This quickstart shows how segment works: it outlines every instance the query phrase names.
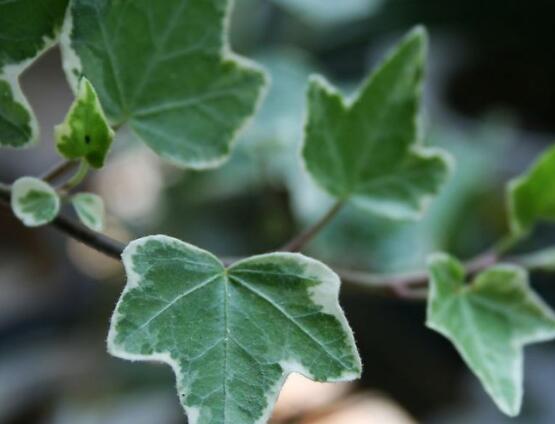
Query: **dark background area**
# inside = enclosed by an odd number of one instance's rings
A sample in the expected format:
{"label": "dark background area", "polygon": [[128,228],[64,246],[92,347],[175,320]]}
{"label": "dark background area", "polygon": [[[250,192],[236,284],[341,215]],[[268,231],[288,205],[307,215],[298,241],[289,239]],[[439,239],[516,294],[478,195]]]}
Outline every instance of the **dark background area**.
{"label": "dark background area", "polygon": [[[349,208],[313,243],[307,253],[330,264],[376,271],[402,271],[423,268],[427,253],[443,250],[465,258],[480,252],[506,232],[505,182],[528,166],[555,137],[555,1],[361,0],[362,8],[344,11],[339,0],[320,2],[319,10],[302,8],[303,1],[237,0],[232,27],[232,48],[262,64],[272,75],[274,85],[264,106],[249,129],[243,133],[231,160],[221,169],[203,173],[180,171],[162,162],[123,130],[105,169],[89,178],[87,188],[104,195],[110,215],[108,233],[126,240],[158,232],[175,236],[224,256],[239,256],[273,250],[324,212],[329,201],[301,171],[296,154],[301,137],[306,76],[319,72],[351,93],[383,55],[412,25],[425,24],[430,33],[431,43],[424,115],[426,142],[449,150],[457,159],[456,173],[420,223],[397,223]],[[109,317],[125,281],[120,265],[68,240],[51,229],[26,230],[6,211],[0,209],[0,423],[183,423],[169,367],[128,363],[109,357],[104,346]],[[424,327],[425,305],[379,296],[345,284],[341,301],[354,331],[365,366],[357,391],[381,393],[421,423],[555,423],[555,343],[526,348],[524,411],[518,419],[509,420],[500,414],[448,342]],[[40,175],[58,161],[52,142],[52,126],[62,121],[72,98],[61,69],[59,52],[53,48],[24,75],[22,84],[41,122],[41,146],[28,151],[0,151],[0,181],[9,182],[22,175]],[[532,274],[533,284],[551,305],[555,305],[555,274]],[[555,240],[555,227],[544,224],[521,250],[550,246]]]}

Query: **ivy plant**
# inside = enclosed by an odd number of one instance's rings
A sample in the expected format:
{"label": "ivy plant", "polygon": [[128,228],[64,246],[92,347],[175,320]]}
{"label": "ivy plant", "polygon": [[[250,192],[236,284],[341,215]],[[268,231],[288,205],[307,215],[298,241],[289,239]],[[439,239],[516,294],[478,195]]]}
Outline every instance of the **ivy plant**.
{"label": "ivy plant", "polygon": [[[41,178],[24,176],[9,184],[0,185],[1,198],[26,227],[50,225],[124,264],[127,281],[110,321],[107,351],[121,359],[164,362],[174,370],[180,401],[191,424],[250,424],[267,422],[286,376],[295,371],[317,381],[351,381],[360,377],[362,368],[353,333],[339,304],[341,280],[393,291],[399,298],[427,298],[427,326],[448,338],[502,412],[515,416],[520,410],[523,391],[523,346],[555,338],[555,314],[530,286],[528,272],[540,267],[553,269],[553,250],[508,257],[507,253],[533,231],[536,222],[555,220],[555,149],[549,149],[528,172],[510,182],[507,189],[509,233],[499,244],[465,263],[445,253],[431,255],[427,270],[398,276],[334,269],[300,253],[348,203],[366,212],[368,221],[377,215],[392,220],[419,220],[446,182],[455,163],[447,151],[424,145],[421,112],[428,44],[426,29],[418,26],[401,39],[352,96],[347,97],[319,74],[306,81],[306,118],[299,158],[310,177],[336,201],[323,217],[276,251],[233,260],[226,259],[167,235],[150,235],[125,244],[103,234],[105,209],[101,196],[77,189],[91,170],[102,172],[118,129],[124,126],[162,158],[182,168],[202,169],[221,165],[229,155],[239,131],[255,115],[268,82],[262,67],[232,53],[228,42],[227,25],[231,5],[229,0],[118,1],[114,0],[16,0],[0,3],[0,146],[23,148],[37,141],[37,122],[18,85],[18,75],[46,49],[59,41],[63,54],[63,67],[76,97],[64,120],[53,131],[62,163]],[[371,375],[373,364],[368,363],[365,370]]]}

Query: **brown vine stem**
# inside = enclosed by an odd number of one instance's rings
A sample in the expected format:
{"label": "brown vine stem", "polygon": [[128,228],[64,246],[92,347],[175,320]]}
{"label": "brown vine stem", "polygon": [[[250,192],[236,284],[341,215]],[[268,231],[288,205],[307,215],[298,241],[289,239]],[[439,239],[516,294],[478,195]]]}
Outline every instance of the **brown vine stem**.
{"label": "brown vine stem", "polygon": [[[401,274],[380,274],[337,268],[333,269],[344,282],[366,291],[387,293],[406,300],[421,300],[425,293],[421,290],[426,288],[428,283],[428,274],[424,271]],[[90,247],[112,258],[119,260],[125,247],[125,243],[93,231],[68,217],[60,215],[49,225],[61,232]],[[466,273],[471,276],[499,262],[501,256],[494,250],[490,249],[465,263]],[[340,205],[336,205],[319,223],[309,229],[304,236],[294,240],[293,248],[300,248],[313,237],[339,210]],[[10,186],[0,183],[0,203],[11,210],[10,205],[11,190]],[[241,258],[225,258],[221,260],[228,266]],[[518,263],[518,259],[514,258],[508,262]]]}
{"label": "brown vine stem", "polygon": [[[52,221],[49,225],[65,234],[102,253],[117,260],[121,260],[121,255],[125,247],[125,244],[117,240],[111,238],[103,234],[93,231],[76,221],[63,215],[59,215],[56,219]],[[10,204],[11,190],[9,186],[0,183],[0,201],[7,209],[11,210]]]}
{"label": "brown vine stem", "polygon": [[75,168],[79,165],[79,161],[66,161],[61,162],[53,167],[40,178],[47,182],[52,182],[69,172]]}
{"label": "brown vine stem", "polygon": [[298,252],[311,241],[315,237],[316,237],[325,226],[330,223],[333,218],[339,213],[343,206],[343,202],[336,202],[330,209],[318,222],[301,233],[279,249],[279,251],[290,252]]}

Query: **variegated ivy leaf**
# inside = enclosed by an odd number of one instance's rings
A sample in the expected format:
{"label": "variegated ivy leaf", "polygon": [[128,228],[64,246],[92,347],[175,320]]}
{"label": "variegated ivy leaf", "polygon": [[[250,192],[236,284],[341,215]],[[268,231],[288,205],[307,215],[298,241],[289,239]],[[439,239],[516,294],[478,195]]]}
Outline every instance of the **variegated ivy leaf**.
{"label": "variegated ivy leaf", "polygon": [[0,146],[6,146],[18,148],[25,147],[35,142],[38,137],[38,125],[35,117],[20,87],[18,79],[21,73],[41,54],[55,42],[59,28],[61,27],[68,0],[12,0],[8,1],[0,1]]}
{"label": "variegated ivy leaf", "polygon": [[102,231],[104,227],[104,203],[101,197],[92,193],[79,193],[71,197],[71,202],[81,222],[89,228],[95,231]]}
{"label": "variegated ivy leaf", "polygon": [[22,177],[15,182],[12,187],[11,202],[11,206],[14,213],[27,227],[37,227],[48,223],[55,219],[60,209],[60,198],[54,189],[47,183],[39,179],[31,177]]}
{"label": "variegated ivy leaf", "polygon": [[527,344],[555,339],[555,316],[551,310],[529,287],[525,270],[519,267],[506,265],[498,265],[479,274],[471,284],[465,284],[465,272],[460,262],[444,254],[432,256],[429,262],[430,280],[431,285],[427,313],[427,326],[437,331],[449,339],[455,346],[467,364],[477,376],[487,392],[504,413],[513,416],[520,412],[523,392],[523,346]]}
{"label": "variegated ivy leaf", "polygon": [[80,83],[78,94],[63,123],[55,127],[55,134],[56,146],[61,155],[68,159],[72,160],[84,158],[92,167],[102,168],[114,137],[114,133],[107,121],[93,86],[87,79],[83,78]]}
{"label": "variegated ivy leaf", "polygon": [[510,224],[512,233],[518,236],[531,230],[535,223],[542,220],[555,221],[555,194],[553,187],[555,184],[555,146],[547,150],[532,167],[528,173],[511,181],[508,187],[508,196]]}
{"label": "variegated ivy leaf", "polygon": [[150,236],[133,242],[124,250],[123,259],[128,279],[127,285],[113,315],[108,342],[109,351],[115,356],[132,360],[161,361],[171,365],[176,375],[178,392],[191,424],[203,423],[220,424],[250,424],[266,422],[285,378],[290,372],[299,372],[317,381],[339,381],[355,379],[360,373],[361,367],[351,331],[338,303],[339,279],[331,270],[321,263],[298,254],[278,253],[258,256],[238,262],[227,268],[212,254],[175,239],[163,236]]}
{"label": "variegated ivy leaf", "polygon": [[93,84],[111,123],[118,126],[127,122],[136,135],[161,156],[179,165],[195,168],[204,168],[218,165],[229,156],[231,144],[239,130],[254,112],[265,83],[265,74],[254,65],[232,54],[228,45],[226,27],[230,4],[230,0],[167,0],[163,1],[141,0],[127,1],[105,0],[73,0],[62,40],[66,73],[75,87],[81,75],[85,75]]}
{"label": "variegated ivy leaf", "polygon": [[308,120],[306,126],[303,154],[307,169],[314,179],[329,193],[341,200],[351,200],[356,204],[373,212],[396,219],[415,219],[421,216],[427,201],[436,194],[448,175],[450,158],[445,152],[420,146],[418,126],[421,90],[424,68],[427,39],[423,29],[419,28],[410,33],[365,83],[352,99],[347,100],[319,76],[311,79],[308,94]]}

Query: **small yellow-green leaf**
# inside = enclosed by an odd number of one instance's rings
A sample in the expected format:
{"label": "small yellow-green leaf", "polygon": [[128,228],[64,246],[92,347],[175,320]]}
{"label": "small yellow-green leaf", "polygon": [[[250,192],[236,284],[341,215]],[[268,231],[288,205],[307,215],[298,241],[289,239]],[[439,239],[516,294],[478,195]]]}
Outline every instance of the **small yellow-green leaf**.
{"label": "small yellow-green leaf", "polygon": [[50,222],[55,219],[59,212],[60,208],[60,199],[57,193],[50,185],[39,179],[31,177],[22,177],[15,182],[12,187],[11,202],[12,209],[14,213],[26,226],[33,227],[41,226]]}
{"label": "small yellow-green leaf", "polygon": [[498,265],[479,274],[471,284],[465,284],[465,272],[460,262],[444,254],[438,254],[431,257],[429,262],[430,286],[427,315],[427,326],[439,332],[452,342],[470,368],[477,376],[487,392],[504,413],[513,416],[520,412],[523,392],[523,345],[555,339],[555,316],[551,309],[535,294],[529,286],[526,271],[520,267],[505,265]]}
{"label": "small yellow-green leaf", "polygon": [[510,225],[512,233],[516,236],[529,232],[533,227],[536,222],[544,220],[549,221],[555,221],[555,181],[555,146],[547,150],[530,169],[528,173],[511,181],[508,187],[508,201]]}
{"label": "small yellow-green leaf", "polygon": [[298,254],[279,253],[257,256],[239,262],[227,268],[213,255],[181,241],[163,236],[151,236],[131,242],[122,255],[128,281],[112,318],[108,342],[109,353],[125,359],[159,361],[171,365],[176,375],[178,392],[191,424],[245,424],[266,423],[285,378],[290,372],[298,372],[317,381],[340,381],[353,379],[360,375],[361,365],[350,328],[338,303],[339,279],[331,270],[321,263]]}
{"label": "small yellow-green leaf", "polygon": [[104,226],[104,203],[101,197],[92,193],[79,193],[71,197],[71,202],[80,220],[84,225],[93,230],[98,232],[103,230]]}
{"label": "small yellow-green leaf", "polygon": [[73,160],[83,158],[93,167],[98,168],[102,167],[114,137],[114,133],[107,121],[96,93],[92,84],[84,77],[80,82],[78,94],[67,115],[64,122],[55,128],[55,136],[57,149],[65,158]]}
{"label": "small yellow-green leaf", "polygon": [[306,168],[319,185],[332,195],[343,200],[349,200],[370,211],[395,219],[418,219],[422,214],[428,200],[436,194],[448,176],[450,157],[443,151],[423,147],[420,143],[418,125],[427,40],[425,30],[418,28],[405,37],[383,63],[370,77],[352,99],[348,101],[328,83],[319,77],[311,79],[308,92],[308,114],[303,151]]}

